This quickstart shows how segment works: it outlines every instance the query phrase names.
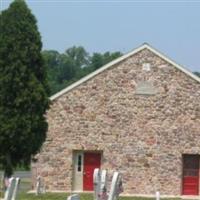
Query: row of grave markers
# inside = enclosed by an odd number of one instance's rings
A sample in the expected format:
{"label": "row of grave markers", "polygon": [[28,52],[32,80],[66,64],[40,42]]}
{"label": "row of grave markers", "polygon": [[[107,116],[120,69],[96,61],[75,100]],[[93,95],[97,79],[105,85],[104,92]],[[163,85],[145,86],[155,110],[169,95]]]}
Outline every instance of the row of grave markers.
{"label": "row of grave markers", "polygon": [[[94,172],[93,176],[94,194],[94,200],[117,200],[119,196],[119,194],[123,192],[122,179],[121,175],[117,172],[114,172],[113,176],[109,193],[108,194],[107,185],[107,171],[105,170],[95,169]],[[78,194],[74,194],[74,195],[69,196],[67,200],[80,200],[80,196]]]}
{"label": "row of grave markers", "polygon": [[119,196],[119,194],[123,192],[122,181],[121,175],[117,172],[114,172],[113,176],[109,193],[108,194],[107,185],[107,171],[105,170],[95,169],[94,172],[93,181],[94,179],[94,199],[97,200],[117,200]]}
{"label": "row of grave markers", "polygon": [[[9,183],[6,190],[4,197],[4,200],[16,200],[18,191],[19,189],[20,182],[20,178],[15,178],[13,177],[9,179]],[[38,195],[42,193],[45,193],[45,186],[42,181],[40,175],[37,179],[36,188],[36,195]]]}
{"label": "row of grave markers", "polygon": [[[94,200],[117,200],[119,196],[119,194],[123,192],[122,179],[121,175],[117,172],[114,172],[113,176],[109,193],[108,194],[107,185],[107,171],[105,170],[101,170],[97,168],[97,169],[94,170],[93,178],[94,192]],[[9,184],[5,193],[4,200],[16,200],[17,195],[20,183],[20,178],[15,178],[13,177],[9,179]],[[36,195],[43,193],[45,193],[45,186],[41,181],[41,177],[37,177],[36,191]],[[75,194],[68,197],[67,200],[80,200],[80,196],[77,194]],[[156,200],[160,200],[160,193],[156,191]]]}
{"label": "row of grave markers", "polygon": [[[16,200],[18,191],[19,189],[20,182],[20,178],[16,178],[12,177],[13,178],[10,178],[8,182],[9,182],[9,183],[6,190],[4,197],[4,200]],[[42,181],[40,176],[38,176],[36,186],[36,195],[38,195],[46,192],[45,190],[45,186],[43,182]]]}
{"label": "row of grave markers", "polygon": [[[122,179],[121,175],[117,172],[114,172],[113,176],[109,193],[108,194],[107,185],[107,171],[105,170],[101,170],[97,168],[97,169],[94,170],[93,178],[94,194],[94,200],[116,200],[119,198],[119,194],[123,192]],[[80,200],[80,196],[77,194],[73,194],[66,199],[69,200]],[[160,194],[157,190],[156,195],[156,200],[160,200]]]}

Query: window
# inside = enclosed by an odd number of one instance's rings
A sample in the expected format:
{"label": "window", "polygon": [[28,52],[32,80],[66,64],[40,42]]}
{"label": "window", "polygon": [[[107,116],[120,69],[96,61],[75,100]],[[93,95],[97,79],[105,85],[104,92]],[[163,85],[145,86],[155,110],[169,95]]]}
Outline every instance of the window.
{"label": "window", "polygon": [[150,71],[151,69],[151,67],[150,63],[143,63],[142,69],[144,70],[142,71]]}
{"label": "window", "polygon": [[82,171],[82,155],[78,155],[77,159],[78,157],[77,167],[77,171],[80,172]]}

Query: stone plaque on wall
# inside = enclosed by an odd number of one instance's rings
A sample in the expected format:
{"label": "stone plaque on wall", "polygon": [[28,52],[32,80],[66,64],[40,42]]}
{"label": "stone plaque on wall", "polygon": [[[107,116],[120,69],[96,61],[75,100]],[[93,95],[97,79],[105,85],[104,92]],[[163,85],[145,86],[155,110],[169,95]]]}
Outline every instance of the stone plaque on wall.
{"label": "stone plaque on wall", "polygon": [[154,95],[156,94],[156,90],[151,81],[140,81],[142,82],[138,82],[136,88],[136,94],[143,95]]}

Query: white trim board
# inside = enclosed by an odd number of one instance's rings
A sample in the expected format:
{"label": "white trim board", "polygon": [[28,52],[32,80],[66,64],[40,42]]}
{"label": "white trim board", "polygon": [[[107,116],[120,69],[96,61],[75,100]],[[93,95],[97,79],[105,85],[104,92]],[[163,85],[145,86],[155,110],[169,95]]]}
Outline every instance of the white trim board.
{"label": "white trim board", "polygon": [[147,49],[154,53],[154,54],[158,56],[175,67],[183,72],[195,80],[200,83],[200,78],[195,75],[191,72],[182,66],[176,63],[172,60],[167,57],[163,54],[149,45],[145,43],[141,46],[126,54],[112,61],[105,65],[93,72],[74,83],[57,93],[50,97],[50,100],[53,101],[59,97],[75,88],[85,82],[99,74],[109,68],[119,63],[129,57],[135,54],[144,49]]}

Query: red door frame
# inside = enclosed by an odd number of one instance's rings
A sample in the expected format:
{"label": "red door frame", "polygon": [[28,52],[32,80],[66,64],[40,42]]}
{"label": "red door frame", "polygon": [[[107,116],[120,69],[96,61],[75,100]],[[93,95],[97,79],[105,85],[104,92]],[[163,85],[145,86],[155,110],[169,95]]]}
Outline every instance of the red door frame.
{"label": "red door frame", "polygon": [[100,168],[101,164],[101,152],[84,152],[84,157],[83,178],[83,190],[86,191],[92,191],[93,189],[93,173],[95,168]]}
{"label": "red door frame", "polygon": [[[199,195],[200,179],[199,180],[200,174],[200,155],[194,154],[184,154],[182,157],[182,195]],[[190,169],[185,169],[185,160],[189,157],[194,159],[194,165],[195,165],[195,161],[197,165]],[[186,190],[185,187],[184,183],[189,186],[195,185],[194,184],[194,182],[196,182],[197,188],[196,187],[196,192],[194,192],[195,190],[195,188],[193,192],[189,191]],[[194,174],[196,173],[198,175],[190,175],[190,174]],[[186,176],[185,174],[188,174],[189,172],[189,175]],[[195,160],[196,158],[196,161]]]}

